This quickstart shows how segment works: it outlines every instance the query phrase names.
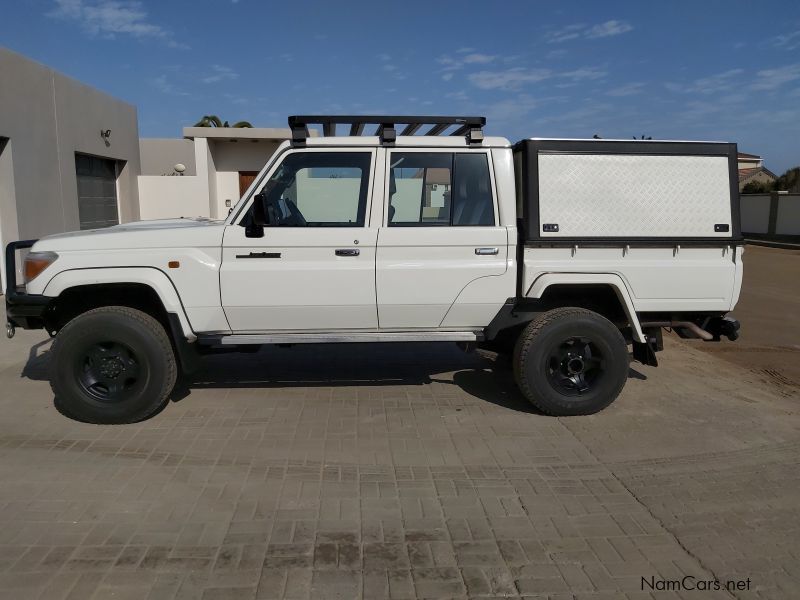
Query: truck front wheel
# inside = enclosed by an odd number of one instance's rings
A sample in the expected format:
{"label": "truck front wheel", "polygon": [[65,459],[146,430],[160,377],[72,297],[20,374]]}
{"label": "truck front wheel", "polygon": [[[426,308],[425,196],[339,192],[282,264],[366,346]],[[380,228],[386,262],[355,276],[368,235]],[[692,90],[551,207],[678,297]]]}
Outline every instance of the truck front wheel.
{"label": "truck front wheel", "polygon": [[120,306],[110,306],[91,310],[74,318],[59,331],[52,348],[52,361],[51,384],[58,408],[67,415],[81,421],[99,424],[119,424],[140,421],[150,416],[164,404],[176,381],[177,367],[173,349],[164,329],[156,319],[138,310]]}
{"label": "truck front wheel", "polygon": [[566,416],[592,414],[601,410],[613,402],[624,386],[628,376],[629,358],[625,339],[615,325],[599,314],[582,308],[566,307],[545,312],[532,321],[522,332],[516,343],[513,362],[516,382],[523,395],[541,411],[552,416]]}

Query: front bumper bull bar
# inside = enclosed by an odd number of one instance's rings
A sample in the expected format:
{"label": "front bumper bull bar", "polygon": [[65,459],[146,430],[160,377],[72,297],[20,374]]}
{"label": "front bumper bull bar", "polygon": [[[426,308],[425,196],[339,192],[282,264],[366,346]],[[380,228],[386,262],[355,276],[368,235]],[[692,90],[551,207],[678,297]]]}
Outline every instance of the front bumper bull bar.
{"label": "front bumper bull bar", "polygon": [[37,240],[23,240],[9,243],[5,250],[5,270],[7,286],[5,292],[6,316],[6,335],[10,338],[14,336],[16,326],[25,329],[38,329],[44,327],[43,315],[51,299],[47,296],[26,294],[24,285],[17,285],[16,278],[17,269],[16,264],[16,251],[32,247]]}

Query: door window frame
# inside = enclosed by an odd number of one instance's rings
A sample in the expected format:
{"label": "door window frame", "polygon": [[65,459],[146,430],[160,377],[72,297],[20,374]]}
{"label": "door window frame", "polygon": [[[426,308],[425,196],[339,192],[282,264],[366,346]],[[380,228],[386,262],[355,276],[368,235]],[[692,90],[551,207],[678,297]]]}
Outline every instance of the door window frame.
{"label": "door window frame", "polygon": [[[371,212],[376,166],[376,148],[356,147],[343,146],[339,147],[312,147],[296,148],[287,147],[283,152],[279,152],[274,155],[274,160],[267,170],[262,170],[240,202],[241,208],[231,214],[228,220],[226,220],[226,225],[240,226],[250,209],[255,195],[272,176],[288,156],[292,154],[311,153],[331,153],[335,152],[354,153],[370,153],[369,175],[367,180],[366,201],[363,225],[353,224],[352,227],[359,228],[370,227],[371,219]],[[307,230],[319,230],[315,227],[295,227],[284,229]],[[331,227],[331,229],[342,229],[346,227]]]}
{"label": "door window frame", "polygon": [[[473,149],[455,147],[415,147],[411,148],[401,147],[386,149],[384,178],[382,227],[390,227],[395,230],[426,228],[438,230],[445,229],[478,229],[482,227],[500,227],[498,200],[491,150],[487,148]],[[468,225],[433,224],[419,223],[390,226],[388,222],[389,190],[390,186],[392,157],[394,153],[435,153],[458,154],[483,154],[486,158],[490,181],[490,189],[492,196],[492,201],[494,220],[493,224],[480,226]],[[455,173],[451,172],[451,182],[453,189],[455,186]],[[454,207],[453,200],[451,196],[451,214]]]}

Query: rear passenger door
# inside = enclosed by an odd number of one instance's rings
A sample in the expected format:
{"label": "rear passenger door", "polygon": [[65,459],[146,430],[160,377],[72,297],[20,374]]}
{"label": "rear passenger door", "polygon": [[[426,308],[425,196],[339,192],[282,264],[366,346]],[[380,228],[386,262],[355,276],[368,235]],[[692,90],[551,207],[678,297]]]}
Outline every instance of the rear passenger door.
{"label": "rear passenger door", "polygon": [[440,328],[461,329],[483,327],[489,323],[504,300],[486,279],[506,272],[508,247],[507,230],[499,225],[497,205],[489,150],[452,151],[424,149],[400,149],[387,152],[387,167],[385,180],[383,225],[379,233],[376,262],[376,283],[379,327],[383,329]]}

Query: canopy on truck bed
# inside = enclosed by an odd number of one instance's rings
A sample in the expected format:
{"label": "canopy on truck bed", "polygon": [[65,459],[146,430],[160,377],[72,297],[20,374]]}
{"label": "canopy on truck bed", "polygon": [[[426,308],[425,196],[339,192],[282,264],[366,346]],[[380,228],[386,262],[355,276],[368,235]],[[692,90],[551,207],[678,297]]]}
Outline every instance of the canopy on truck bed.
{"label": "canopy on truck bed", "polygon": [[521,235],[525,243],[624,243],[647,242],[714,243],[740,241],[737,147],[734,143],[706,142],[526,139],[517,143],[514,148],[517,183],[518,216],[522,216]]}

